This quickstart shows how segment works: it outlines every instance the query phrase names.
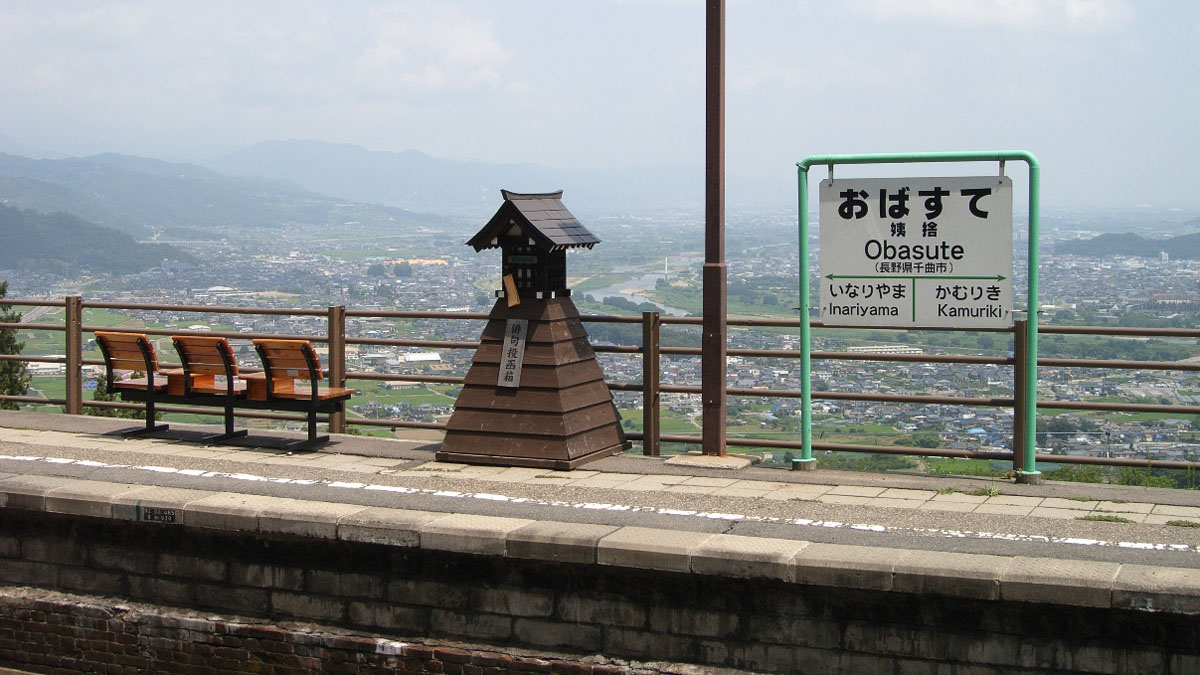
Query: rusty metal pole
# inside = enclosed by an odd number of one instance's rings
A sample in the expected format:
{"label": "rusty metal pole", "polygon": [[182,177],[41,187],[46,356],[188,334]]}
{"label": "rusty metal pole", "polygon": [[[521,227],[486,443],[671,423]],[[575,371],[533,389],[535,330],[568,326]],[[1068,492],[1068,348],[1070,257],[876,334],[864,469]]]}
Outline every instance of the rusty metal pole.
{"label": "rusty metal pole", "polygon": [[724,128],[725,68],[725,0],[708,0],[706,10],[706,138],[705,261],[703,269],[703,317],[702,358],[703,454],[721,456],[726,455],[726,426],[727,274],[725,259],[725,146]]}
{"label": "rusty metal pole", "polygon": [[1027,402],[1026,393],[1026,379],[1028,375],[1026,367],[1027,351],[1027,320],[1014,321],[1014,410],[1013,433],[1013,472],[1022,472],[1026,470],[1025,459],[1026,436],[1025,431]]}
{"label": "rusty metal pole", "polygon": [[82,296],[66,296],[65,301],[65,401],[65,410],[67,414],[77,415],[82,413]]}
{"label": "rusty metal pole", "polygon": [[660,456],[660,334],[661,318],[659,312],[643,312],[642,356],[643,360],[643,455]]}
{"label": "rusty metal pole", "polygon": [[[345,387],[346,360],[345,356],[346,316],[346,306],[330,306],[328,310],[328,355],[329,387]],[[345,411],[329,413],[329,433],[346,433]]]}

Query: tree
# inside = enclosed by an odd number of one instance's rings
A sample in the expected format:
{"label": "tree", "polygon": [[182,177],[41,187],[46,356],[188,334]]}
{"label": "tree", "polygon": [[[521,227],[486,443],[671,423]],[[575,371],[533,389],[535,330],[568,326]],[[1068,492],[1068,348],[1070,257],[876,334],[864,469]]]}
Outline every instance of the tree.
{"label": "tree", "polygon": [[[27,393],[30,379],[25,364],[18,361],[0,361],[0,394],[7,395],[22,396]],[[24,346],[23,342],[16,341],[16,329],[0,329],[0,354],[15,355],[20,354]],[[2,306],[0,310],[0,323],[19,323],[21,319],[21,314],[13,311],[10,306]],[[15,402],[7,401],[0,401],[0,409],[17,410],[18,406]],[[7,289],[7,281],[2,281],[0,285],[0,298],[6,297]]]}

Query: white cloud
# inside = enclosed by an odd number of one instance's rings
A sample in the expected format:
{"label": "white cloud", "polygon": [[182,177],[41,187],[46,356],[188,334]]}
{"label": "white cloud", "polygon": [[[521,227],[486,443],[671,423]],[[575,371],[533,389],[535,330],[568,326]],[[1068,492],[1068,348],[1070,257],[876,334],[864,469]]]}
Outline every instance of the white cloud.
{"label": "white cloud", "polygon": [[491,24],[452,6],[424,5],[420,7],[395,7],[380,11],[373,41],[360,51],[353,65],[355,81],[359,87],[377,92],[394,92],[398,86],[459,91],[499,88],[503,83],[501,68],[509,58],[509,53],[496,37]]}
{"label": "white cloud", "polygon": [[878,21],[916,21],[967,28],[998,28],[1052,32],[1089,33],[1107,33],[1120,30],[1132,20],[1134,12],[1132,5],[1126,0],[907,0],[903,2],[892,0],[854,0],[850,5],[856,13]]}

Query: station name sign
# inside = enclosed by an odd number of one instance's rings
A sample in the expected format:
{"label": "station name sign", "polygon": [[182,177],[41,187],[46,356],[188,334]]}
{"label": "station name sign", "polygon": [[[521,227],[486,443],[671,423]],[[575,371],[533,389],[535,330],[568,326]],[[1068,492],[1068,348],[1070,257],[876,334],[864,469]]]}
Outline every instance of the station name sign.
{"label": "station name sign", "polygon": [[820,318],[825,325],[896,327],[1003,328],[1012,327],[1012,184],[1006,176],[974,177],[867,179],[829,179],[821,181],[819,196],[820,288]]}

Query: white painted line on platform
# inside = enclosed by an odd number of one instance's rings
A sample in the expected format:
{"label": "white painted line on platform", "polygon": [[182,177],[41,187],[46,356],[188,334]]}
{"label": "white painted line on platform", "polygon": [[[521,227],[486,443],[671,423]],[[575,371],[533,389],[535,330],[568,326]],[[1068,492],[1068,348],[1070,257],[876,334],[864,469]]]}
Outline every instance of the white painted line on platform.
{"label": "white painted line on platform", "polygon": [[148,465],[138,466],[105,463],[92,460],[75,460],[53,457],[0,455],[0,460],[43,462],[56,465],[74,464],[91,468],[121,468],[158,473],[173,473],[200,478],[223,478],[259,482],[265,481],[302,486],[315,486],[426,495],[447,498],[468,498],[552,507],[641,513],[722,520],[788,524],[803,527],[841,528],[882,533],[902,534],[907,533],[952,538],[986,539],[1018,542],[1125,548],[1147,550],[1200,553],[1200,546],[1144,542],[1117,542],[1075,537],[1056,537],[1015,533],[980,532],[967,530],[898,527],[873,524],[818,520],[802,518],[785,518],[603,503],[584,503],[516,497],[494,493],[477,493],[323,480],[257,476],[253,474],[207,471]]}

